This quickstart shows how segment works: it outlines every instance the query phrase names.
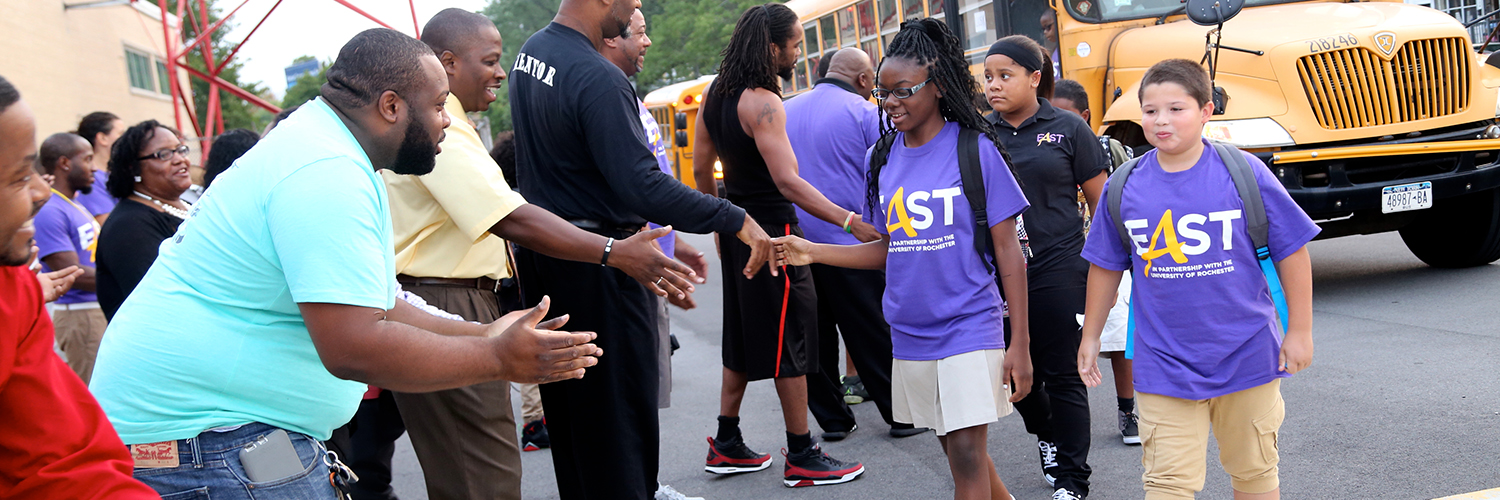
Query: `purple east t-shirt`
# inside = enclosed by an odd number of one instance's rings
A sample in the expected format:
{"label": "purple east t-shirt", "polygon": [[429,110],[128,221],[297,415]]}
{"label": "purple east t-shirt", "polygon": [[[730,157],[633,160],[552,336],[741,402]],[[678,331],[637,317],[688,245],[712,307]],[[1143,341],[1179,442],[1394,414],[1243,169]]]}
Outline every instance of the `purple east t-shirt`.
{"label": "purple east t-shirt", "polygon": [[[866,185],[864,162],[865,152],[879,139],[879,117],[877,108],[865,98],[842,86],[825,80],[810,91],[785,102],[788,137],[798,163],[799,175],[836,205],[849,211],[864,212]],[[827,244],[855,244],[860,243],[853,235],[843,231],[841,226],[824,221],[797,207],[797,218],[807,240]],[[866,214],[863,219],[868,222],[872,219]]]}
{"label": "purple east t-shirt", "polygon": [[[95,253],[99,227],[91,214],[86,214],[85,209],[72,203],[55,192],[51,197],[37,214],[34,221],[36,244],[39,250],[38,257],[42,259],[59,252],[76,252],[80,267],[95,267]],[[73,288],[61,297],[56,303],[67,304],[98,301],[95,293]],[[45,272],[53,271],[44,261],[42,267]]]}
{"label": "purple east t-shirt", "polygon": [[[1281,326],[1246,228],[1242,204],[1227,168],[1211,147],[1206,147],[1198,162],[1186,171],[1171,173],[1162,170],[1154,150],[1143,156],[1122,193],[1121,215],[1136,248],[1127,253],[1107,209],[1097,210],[1082,256],[1094,264],[1110,270],[1133,269],[1134,345],[1134,384],[1138,391],[1192,400],[1213,398],[1260,385],[1288,375],[1278,370]],[[1259,159],[1247,153],[1242,153],[1253,168],[1270,225],[1268,246],[1273,260],[1280,261],[1304,247],[1320,231]],[[1108,207],[1108,199],[1100,199],[1099,207]]]}
{"label": "purple east t-shirt", "polygon": [[[641,102],[640,107],[640,117],[652,150],[662,171],[670,176],[672,173],[666,145],[661,135],[659,124],[647,108]],[[674,257],[676,236],[674,231],[656,240],[664,253],[669,259]],[[653,229],[663,227],[654,223],[648,223],[649,227]]]}
{"label": "purple east t-shirt", "polygon": [[[934,139],[917,148],[904,147],[904,134],[898,134],[880,175],[881,206],[871,210],[877,230],[890,234],[883,313],[891,328],[894,358],[905,360],[936,360],[968,352],[1004,348],[1001,302],[996,282],[974,245],[976,223],[962,189],[956,148],[959,126],[950,121]],[[986,191],[987,219],[996,223],[1016,216],[1030,206],[993,143],[981,134],[978,147]]]}
{"label": "purple east t-shirt", "polygon": [[90,194],[78,194],[75,201],[87,209],[92,215],[97,216],[110,213],[119,201],[109,194],[106,185],[109,178],[109,172],[102,170],[96,170],[94,175],[95,180]]}

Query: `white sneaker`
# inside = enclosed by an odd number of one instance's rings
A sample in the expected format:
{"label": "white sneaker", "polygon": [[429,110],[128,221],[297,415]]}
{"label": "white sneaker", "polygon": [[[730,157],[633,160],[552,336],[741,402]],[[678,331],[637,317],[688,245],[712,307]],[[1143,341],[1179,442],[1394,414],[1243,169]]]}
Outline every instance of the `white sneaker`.
{"label": "white sneaker", "polygon": [[654,496],[655,500],[706,500],[702,497],[689,497],[679,492],[670,486],[659,483],[659,487]]}
{"label": "white sneaker", "polygon": [[1052,500],[1083,500],[1083,497],[1065,488],[1058,488],[1051,497]]}

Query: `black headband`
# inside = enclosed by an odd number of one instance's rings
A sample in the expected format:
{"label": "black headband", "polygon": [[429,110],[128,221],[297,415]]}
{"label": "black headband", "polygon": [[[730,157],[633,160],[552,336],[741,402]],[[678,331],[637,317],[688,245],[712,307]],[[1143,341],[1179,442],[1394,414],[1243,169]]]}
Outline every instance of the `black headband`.
{"label": "black headband", "polygon": [[992,44],[986,56],[995,55],[1004,55],[1009,57],[1024,68],[1029,72],[1035,72],[1040,70],[1043,62],[1036,54],[1036,53],[1017,42],[1002,39]]}

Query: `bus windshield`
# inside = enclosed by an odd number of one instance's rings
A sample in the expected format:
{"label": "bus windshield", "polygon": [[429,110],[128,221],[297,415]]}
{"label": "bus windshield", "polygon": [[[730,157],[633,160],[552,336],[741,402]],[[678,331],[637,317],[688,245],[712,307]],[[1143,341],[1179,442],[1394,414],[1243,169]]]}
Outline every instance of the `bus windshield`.
{"label": "bus windshield", "polygon": [[[1084,22],[1095,23],[1103,23],[1144,18],[1159,17],[1170,12],[1174,15],[1181,13],[1186,3],[1180,0],[1062,0],[1069,12],[1074,18]],[[1243,3],[1246,8],[1257,6],[1291,2],[1300,0],[1247,0]]]}

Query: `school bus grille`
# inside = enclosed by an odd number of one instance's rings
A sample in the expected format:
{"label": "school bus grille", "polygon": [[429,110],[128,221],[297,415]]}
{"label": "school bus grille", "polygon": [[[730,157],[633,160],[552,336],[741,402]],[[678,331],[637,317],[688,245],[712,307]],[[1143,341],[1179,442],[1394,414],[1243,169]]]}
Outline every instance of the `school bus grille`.
{"label": "school bus grille", "polygon": [[1297,69],[1314,114],[1322,128],[1336,130],[1394,124],[1461,113],[1469,107],[1471,60],[1468,45],[1463,38],[1441,38],[1409,41],[1399,48],[1388,61],[1370,49],[1355,47],[1304,56],[1298,60]]}

